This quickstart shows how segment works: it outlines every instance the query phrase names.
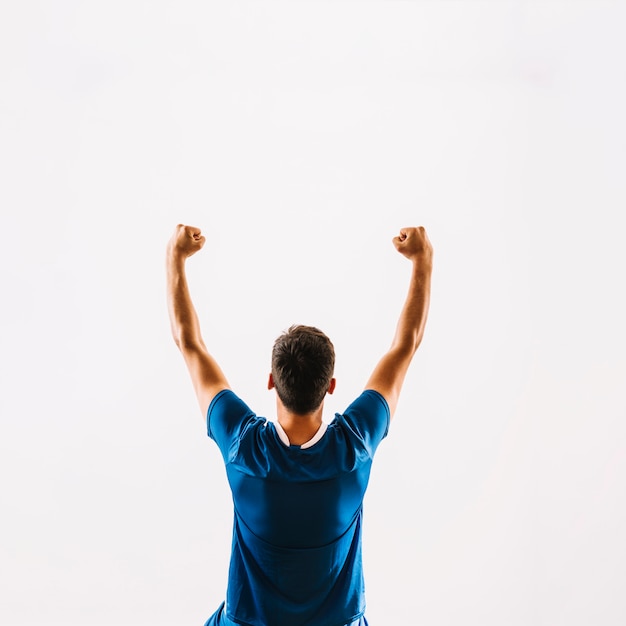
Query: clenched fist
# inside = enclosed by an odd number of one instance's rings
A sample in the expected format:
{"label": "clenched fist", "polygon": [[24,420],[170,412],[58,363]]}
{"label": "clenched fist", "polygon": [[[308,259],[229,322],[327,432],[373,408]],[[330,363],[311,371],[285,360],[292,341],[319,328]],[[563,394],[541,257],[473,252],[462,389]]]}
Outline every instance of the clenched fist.
{"label": "clenched fist", "polygon": [[186,258],[194,254],[202,248],[206,240],[199,228],[182,224],[178,224],[168,244],[168,253]]}
{"label": "clenched fist", "polygon": [[431,261],[433,250],[424,227],[419,227],[410,227],[401,229],[399,235],[393,238],[393,243],[398,252],[402,254],[410,260]]}

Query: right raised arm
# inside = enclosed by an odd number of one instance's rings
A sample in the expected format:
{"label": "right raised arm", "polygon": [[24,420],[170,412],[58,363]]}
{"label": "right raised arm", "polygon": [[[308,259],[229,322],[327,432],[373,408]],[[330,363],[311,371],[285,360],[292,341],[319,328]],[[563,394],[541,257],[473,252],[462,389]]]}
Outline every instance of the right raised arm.
{"label": "right raised arm", "polygon": [[389,350],[380,360],[369,379],[365,388],[377,391],[387,400],[392,418],[395,411],[402,386],[409,366],[416,351],[422,340],[429,307],[432,264],[432,247],[423,227],[403,228],[393,240],[396,249],[412,262],[412,272],[407,297],[398,322],[394,339]]}

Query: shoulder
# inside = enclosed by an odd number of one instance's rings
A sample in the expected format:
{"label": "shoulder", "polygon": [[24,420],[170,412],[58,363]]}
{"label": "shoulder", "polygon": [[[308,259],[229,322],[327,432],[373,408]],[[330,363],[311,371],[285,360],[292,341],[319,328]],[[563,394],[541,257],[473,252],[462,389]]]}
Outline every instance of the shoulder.
{"label": "shoulder", "polygon": [[380,441],[385,438],[388,433],[390,421],[390,411],[387,401],[378,391],[367,389],[360,394],[348,407],[342,414],[336,414],[335,420],[338,425],[347,431],[347,435],[362,442],[368,452],[372,457]]}
{"label": "shoulder", "polygon": [[207,420],[210,420],[211,417],[221,412],[233,410],[245,410],[250,411],[250,409],[242,399],[230,389],[224,389],[215,394],[210,402],[207,411]]}
{"label": "shoulder", "polygon": [[229,389],[224,389],[215,395],[208,407],[206,418],[208,436],[216,441],[221,446],[228,445],[229,441],[240,435],[246,424],[256,419],[256,415],[245,402]]}
{"label": "shoulder", "polygon": [[355,402],[361,402],[372,406],[388,415],[390,414],[390,408],[386,399],[379,391],[372,389],[365,389],[357,399]]}
{"label": "shoulder", "polygon": [[361,414],[365,414],[384,421],[388,424],[390,420],[390,410],[388,402],[382,394],[376,390],[372,389],[366,389],[352,402],[344,412],[343,415]]}

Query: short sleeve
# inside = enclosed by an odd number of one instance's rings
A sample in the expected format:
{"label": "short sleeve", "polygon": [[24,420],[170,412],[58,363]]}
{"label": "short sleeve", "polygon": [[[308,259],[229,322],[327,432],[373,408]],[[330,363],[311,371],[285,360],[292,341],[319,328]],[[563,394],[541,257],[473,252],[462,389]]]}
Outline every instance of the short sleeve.
{"label": "short sleeve", "polygon": [[388,405],[384,397],[375,390],[365,390],[346,410],[342,415],[338,415],[337,419],[344,423],[347,428],[362,442],[368,454],[372,458],[379,444],[387,435],[390,422],[390,413]]}
{"label": "short sleeve", "polygon": [[212,399],[207,412],[207,435],[216,442],[225,461],[228,461],[233,445],[238,443],[240,436],[246,425],[257,417],[253,411],[234,393],[230,390],[222,390]]}

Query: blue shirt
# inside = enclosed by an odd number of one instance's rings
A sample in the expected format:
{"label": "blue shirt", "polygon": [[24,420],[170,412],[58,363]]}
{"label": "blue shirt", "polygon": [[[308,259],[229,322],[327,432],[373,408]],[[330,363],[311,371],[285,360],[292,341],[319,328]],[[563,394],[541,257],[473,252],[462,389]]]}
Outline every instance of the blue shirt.
{"label": "blue shirt", "polygon": [[253,626],[341,626],[359,618],[365,610],[361,547],[362,504],[376,447],[387,434],[390,419],[389,408],[383,396],[372,390],[364,391],[342,415],[337,414],[320,440],[310,447],[287,446],[281,440],[274,424],[257,415],[229,389],[215,396],[209,407],[207,417],[208,434],[217,444],[223,456],[234,503],[233,540],[226,603],[226,616],[236,623]]}

